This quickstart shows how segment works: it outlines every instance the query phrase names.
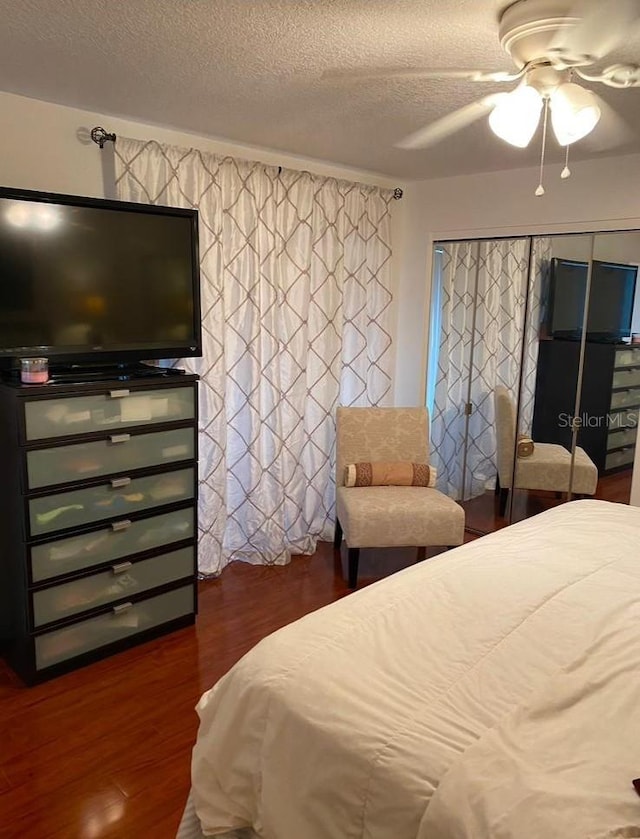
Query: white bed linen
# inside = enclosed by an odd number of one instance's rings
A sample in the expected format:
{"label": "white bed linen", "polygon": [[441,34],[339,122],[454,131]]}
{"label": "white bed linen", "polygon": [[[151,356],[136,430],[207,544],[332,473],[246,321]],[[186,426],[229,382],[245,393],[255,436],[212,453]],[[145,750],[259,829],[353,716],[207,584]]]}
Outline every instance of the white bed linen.
{"label": "white bed linen", "polygon": [[[622,763],[607,769],[606,806],[591,806],[589,829],[595,837],[606,836],[615,813],[626,826],[635,805],[640,824],[640,804],[629,782],[640,774],[640,746],[635,776],[629,762],[627,711],[638,704],[638,672],[640,581],[640,511],[628,506],[581,500],[560,507],[406,570],[311,614],[260,642],[197,705],[201,723],[192,763],[192,797],[205,836],[251,825],[265,839],[485,839],[547,839],[554,836],[586,838],[590,833],[555,832],[555,806],[578,811],[585,796],[567,795],[558,786],[543,830],[529,824],[532,809],[545,807],[547,771],[556,771],[556,780],[583,778],[588,789],[601,754]],[[592,745],[574,753],[578,730]],[[597,726],[585,726],[585,720],[606,707]],[[609,673],[609,643],[620,668]],[[575,732],[566,744],[563,731],[567,720]],[[567,825],[574,824],[572,813],[565,811]],[[613,750],[599,751],[615,739]]]}

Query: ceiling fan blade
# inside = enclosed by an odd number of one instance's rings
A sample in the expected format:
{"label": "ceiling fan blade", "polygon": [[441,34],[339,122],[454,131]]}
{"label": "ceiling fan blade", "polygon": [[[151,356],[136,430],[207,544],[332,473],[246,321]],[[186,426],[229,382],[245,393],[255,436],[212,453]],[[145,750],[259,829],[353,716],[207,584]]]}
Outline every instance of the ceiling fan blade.
{"label": "ceiling fan blade", "polygon": [[395,144],[397,148],[410,149],[421,149],[437,144],[447,137],[467,127],[489,113],[505,94],[494,94],[471,103],[419,129]]}
{"label": "ceiling fan blade", "polygon": [[458,79],[479,82],[507,82],[514,81],[522,77],[524,71],[486,71],[478,70],[414,67],[390,67],[386,68],[376,67],[326,70],[321,74],[323,79],[332,79],[349,81],[360,79],[397,79],[418,77],[428,79]]}
{"label": "ceiling fan blade", "polygon": [[603,0],[582,0],[574,5],[566,17],[578,19],[575,26],[561,28],[551,42],[548,50],[562,58],[578,60],[589,57],[593,61],[601,59],[630,37],[630,32],[640,23],[640,6],[636,0],[617,0],[610,2]]}
{"label": "ceiling fan blade", "polygon": [[635,139],[634,133],[628,124],[618,112],[599,96],[595,94],[601,113],[601,117],[596,128],[579,143],[593,151],[603,151],[627,145]]}

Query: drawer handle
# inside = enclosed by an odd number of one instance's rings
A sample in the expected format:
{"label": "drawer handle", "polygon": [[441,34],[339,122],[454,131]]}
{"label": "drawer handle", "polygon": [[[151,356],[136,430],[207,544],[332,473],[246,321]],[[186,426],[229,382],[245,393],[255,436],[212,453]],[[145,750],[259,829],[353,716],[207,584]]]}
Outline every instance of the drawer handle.
{"label": "drawer handle", "polygon": [[133,606],[132,602],[128,602],[121,604],[117,605],[112,608],[113,615],[118,615],[123,613],[129,610]]}
{"label": "drawer handle", "polygon": [[118,390],[113,390],[108,393],[111,398],[122,398],[126,397],[130,395],[130,389],[120,389]]}
{"label": "drawer handle", "polygon": [[126,433],[122,434],[118,434],[109,436],[109,441],[113,444],[125,443],[130,440],[131,434]]}
{"label": "drawer handle", "polygon": [[131,525],[131,520],[123,520],[111,523],[111,527],[113,532],[121,532],[127,530]]}
{"label": "drawer handle", "polygon": [[112,479],[110,483],[112,488],[117,489],[115,488],[120,488],[128,486],[131,482],[131,477],[122,477],[120,478]]}
{"label": "drawer handle", "polygon": [[132,567],[132,562],[128,561],[124,561],[126,562],[119,563],[112,566],[112,574],[117,575],[124,573]]}

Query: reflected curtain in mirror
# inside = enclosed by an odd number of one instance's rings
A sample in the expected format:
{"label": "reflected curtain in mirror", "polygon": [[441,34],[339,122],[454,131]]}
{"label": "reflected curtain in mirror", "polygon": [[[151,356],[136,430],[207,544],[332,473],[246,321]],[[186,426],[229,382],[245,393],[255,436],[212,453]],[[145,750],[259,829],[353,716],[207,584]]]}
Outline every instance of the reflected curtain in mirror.
{"label": "reflected curtain in mirror", "polygon": [[525,323],[525,307],[529,282],[529,239],[502,239],[483,241],[438,243],[439,255],[434,281],[440,304],[440,336],[435,381],[432,438],[434,463],[438,469],[440,489],[456,499],[468,499],[493,488],[496,476],[496,447],[494,389],[501,384],[517,401],[521,366],[525,359],[522,387],[522,422],[530,427],[535,390],[535,375],[545,273],[549,264],[549,239],[537,239],[533,252],[533,267],[528,316]]}

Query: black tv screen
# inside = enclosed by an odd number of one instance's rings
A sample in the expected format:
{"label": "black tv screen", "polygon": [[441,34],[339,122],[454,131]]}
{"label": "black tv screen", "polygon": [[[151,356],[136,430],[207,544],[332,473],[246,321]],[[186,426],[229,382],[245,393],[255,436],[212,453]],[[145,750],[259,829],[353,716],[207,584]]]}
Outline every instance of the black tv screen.
{"label": "black tv screen", "polygon": [[[588,340],[615,341],[630,336],[637,274],[635,266],[593,260],[591,286],[586,331]],[[554,337],[581,338],[588,274],[588,263],[554,258],[551,267],[550,332]]]}
{"label": "black tv screen", "polygon": [[554,258],[551,265],[551,287],[550,332],[556,337],[568,337],[579,336],[582,329],[587,283],[588,267],[586,263]]}
{"label": "black tv screen", "polygon": [[51,361],[86,362],[129,361],[201,355],[197,218],[197,211],[70,196],[0,189],[0,357],[6,360],[35,355],[56,357]]}

